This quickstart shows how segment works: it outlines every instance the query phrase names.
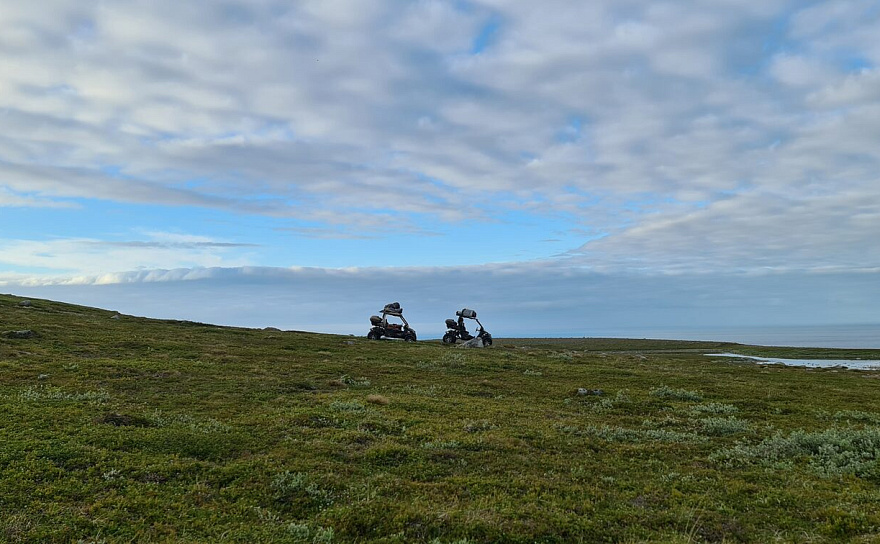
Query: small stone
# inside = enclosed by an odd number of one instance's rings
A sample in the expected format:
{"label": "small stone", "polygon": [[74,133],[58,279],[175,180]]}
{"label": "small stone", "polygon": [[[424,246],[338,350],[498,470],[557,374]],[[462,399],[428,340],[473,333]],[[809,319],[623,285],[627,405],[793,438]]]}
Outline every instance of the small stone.
{"label": "small stone", "polygon": [[118,313],[111,316],[111,319],[118,320],[122,317]]}
{"label": "small stone", "polygon": [[19,302],[18,306],[23,307],[30,307],[32,306],[32,302],[28,300],[24,300]]}

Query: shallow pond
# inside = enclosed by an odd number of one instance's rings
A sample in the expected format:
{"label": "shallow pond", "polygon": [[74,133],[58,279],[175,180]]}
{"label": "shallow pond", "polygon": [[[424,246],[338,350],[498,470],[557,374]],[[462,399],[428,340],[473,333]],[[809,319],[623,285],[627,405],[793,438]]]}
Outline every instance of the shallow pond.
{"label": "shallow pond", "polygon": [[824,368],[841,367],[859,370],[880,370],[880,360],[843,360],[813,359],[791,359],[771,357],[765,357],[751,356],[729,353],[716,353],[712,354],[706,354],[707,357],[726,357],[746,359],[761,363],[780,364],[791,366],[799,366],[815,368]]}

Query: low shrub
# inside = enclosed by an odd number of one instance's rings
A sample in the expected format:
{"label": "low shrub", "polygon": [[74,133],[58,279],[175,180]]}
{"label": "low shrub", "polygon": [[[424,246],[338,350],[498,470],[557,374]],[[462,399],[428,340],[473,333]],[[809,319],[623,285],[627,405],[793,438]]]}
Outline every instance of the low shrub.
{"label": "low shrub", "polygon": [[496,426],[487,420],[471,421],[470,420],[465,423],[464,430],[469,433],[485,432],[496,428]]}
{"label": "low shrub", "polygon": [[180,427],[203,434],[226,433],[232,431],[230,426],[213,418],[199,418],[186,414],[179,414],[167,413],[160,411],[156,411],[147,419],[153,426],[160,427]]}
{"label": "low shrub", "polygon": [[53,402],[58,401],[83,402],[93,404],[102,404],[110,400],[110,396],[107,392],[102,390],[98,391],[72,392],[66,391],[58,387],[44,386],[30,387],[22,391],[18,395],[18,400],[24,402]]}
{"label": "low shrub", "polygon": [[754,465],[776,467],[790,467],[799,460],[806,460],[813,471],[820,475],[829,477],[845,474],[853,474],[857,476],[873,476],[880,475],[878,464],[880,460],[880,428],[858,429],[831,428],[823,431],[813,432],[797,430],[786,435],[779,433],[756,444],[740,443],[712,454],[709,459],[727,466],[737,466]]}
{"label": "low shrub", "polygon": [[691,415],[697,416],[705,414],[721,415],[732,414],[738,412],[737,407],[733,405],[720,403],[708,403],[692,406],[690,410]]}
{"label": "low shrub", "polygon": [[713,436],[725,436],[745,432],[749,430],[750,426],[748,421],[731,416],[726,418],[715,417],[713,418],[706,418],[699,421],[704,433]]}
{"label": "low shrub", "polygon": [[340,377],[339,381],[344,384],[349,386],[360,387],[367,387],[371,385],[370,379],[363,377],[351,377],[347,375],[344,375]]}
{"label": "low shrub", "polygon": [[461,446],[460,442],[453,440],[443,441],[425,442],[420,446],[424,449],[434,450],[449,449],[455,449]]}
{"label": "low shrub", "polygon": [[848,410],[846,411],[839,411],[835,413],[833,417],[835,420],[842,421],[865,423],[876,425],[880,425],[880,414],[870,412],[858,411],[852,411]]}
{"label": "low shrub", "polygon": [[656,397],[665,399],[676,400],[691,401],[698,402],[702,401],[702,396],[697,392],[680,389],[673,389],[665,385],[658,388],[653,389],[650,391],[650,395]]}
{"label": "low shrub", "polygon": [[331,410],[339,412],[361,412],[365,410],[364,404],[357,400],[345,401],[338,400],[331,403],[330,408]]}
{"label": "low shrub", "polygon": [[289,471],[285,471],[276,475],[273,479],[270,486],[274,493],[275,501],[286,504],[307,503],[319,507],[326,507],[333,503],[333,497],[331,492],[312,482],[306,474],[301,472],[293,473]]}
{"label": "low shrub", "polygon": [[576,434],[584,434],[593,436],[611,442],[626,442],[630,443],[655,442],[680,443],[685,444],[705,442],[706,438],[693,433],[680,432],[663,429],[636,430],[619,427],[601,426],[602,427],[590,426],[581,431]]}

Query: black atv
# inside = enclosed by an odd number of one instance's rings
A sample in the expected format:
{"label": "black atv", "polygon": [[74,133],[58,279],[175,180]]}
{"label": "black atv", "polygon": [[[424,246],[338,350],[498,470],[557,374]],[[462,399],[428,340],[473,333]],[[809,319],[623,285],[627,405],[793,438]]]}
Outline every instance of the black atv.
{"label": "black atv", "polygon": [[[369,317],[372,327],[368,333],[367,338],[373,340],[378,340],[383,338],[390,339],[401,339],[408,342],[414,342],[417,340],[416,331],[409,327],[408,323],[403,316],[403,311],[399,303],[395,302],[385,306],[381,312],[381,317],[376,315]],[[388,316],[398,317],[402,322],[402,324],[388,323]]]}
{"label": "black atv", "polygon": [[483,346],[491,346],[493,342],[491,334],[485,330],[479,320],[475,311],[466,308],[456,312],[456,316],[458,316],[458,320],[450,319],[446,319],[445,323],[448,329],[442,339],[443,343],[451,344],[455,344],[457,340],[467,341],[471,340],[475,337],[468,332],[464,323],[464,319],[471,319],[475,320],[478,326],[477,333],[477,338],[482,339]]}

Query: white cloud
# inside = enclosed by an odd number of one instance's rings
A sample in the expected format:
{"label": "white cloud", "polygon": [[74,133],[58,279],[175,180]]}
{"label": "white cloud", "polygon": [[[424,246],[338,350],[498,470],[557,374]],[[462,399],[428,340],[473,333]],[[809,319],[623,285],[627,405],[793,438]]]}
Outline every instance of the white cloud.
{"label": "white cloud", "polygon": [[102,278],[101,283],[113,282],[113,278],[126,276],[117,276],[113,271],[152,269],[162,266],[186,267],[237,266],[251,264],[246,252],[252,249],[251,244],[240,244],[214,240],[204,237],[166,233],[149,233],[144,240],[129,240],[113,241],[79,238],[39,240],[0,239],[0,264],[15,270],[37,269],[47,271],[29,276],[14,274],[15,278],[30,277],[33,282],[66,283],[93,283],[92,278]]}
{"label": "white cloud", "polygon": [[[860,268],[877,266],[874,242],[854,229],[875,228],[873,210],[852,214],[852,206],[880,198],[880,115],[876,106],[880,44],[871,1],[816,2],[801,6],[782,1],[567,2],[489,1],[466,3],[423,0],[402,7],[394,2],[313,1],[283,5],[268,1],[189,4],[164,0],[98,4],[55,0],[50,3],[4,3],[0,17],[0,206],[60,205],[61,199],[88,198],[177,206],[196,206],[314,222],[303,234],[372,227],[393,220],[409,231],[430,231],[429,224],[499,219],[512,210],[540,216],[567,214],[575,227],[608,235],[586,247],[606,266],[628,262],[643,270],[673,266],[709,268],[731,259],[707,257],[721,251],[755,267],[784,255],[790,268],[810,269],[831,264]],[[49,242],[5,242],[4,260],[20,266],[81,269],[245,265],[242,255],[228,256],[215,248],[188,255],[173,248],[116,248],[93,256],[82,240]],[[495,30],[477,55],[471,51],[486,28]],[[654,235],[666,242],[649,247]],[[789,233],[794,223],[806,234]]]}
{"label": "white cloud", "polygon": [[810,105],[817,108],[853,108],[875,104],[880,100],[880,69],[864,69],[848,75],[842,79],[835,80],[833,84],[821,87],[809,96]]}
{"label": "white cloud", "polygon": [[785,84],[796,87],[816,88],[821,86],[826,82],[834,80],[835,73],[832,69],[820,60],[807,57],[785,54],[780,54],[775,57],[771,66],[771,72],[776,79]]}
{"label": "white cloud", "polygon": [[880,264],[880,247],[874,234],[880,231],[880,203],[862,200],[860,191],[855,189],[838,193],[815,192],[805,199],[764,193],[736,197],[714,203],[704,209],[684,214],[664,215],[614,236],[587,243],[577,253],[576,262],[601,270],[642,269],[647,265],[654,271],[682,274],[717,272],[780,271],[791,272],[841,270],[876,270]]}
{"label": "white cloud", "polygon": [[30,207],[37,208],[68,208],[77,207],[73,203],[32,196],[33,195],[21,194],[6,189],[0,186],[0,208],[5,207],[17,207],[26,208]]}

